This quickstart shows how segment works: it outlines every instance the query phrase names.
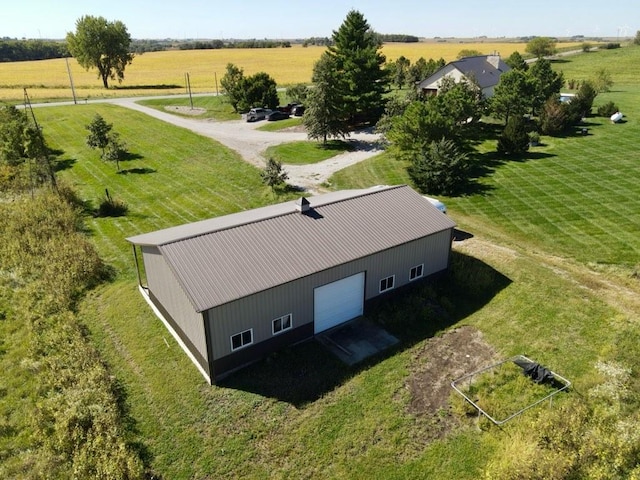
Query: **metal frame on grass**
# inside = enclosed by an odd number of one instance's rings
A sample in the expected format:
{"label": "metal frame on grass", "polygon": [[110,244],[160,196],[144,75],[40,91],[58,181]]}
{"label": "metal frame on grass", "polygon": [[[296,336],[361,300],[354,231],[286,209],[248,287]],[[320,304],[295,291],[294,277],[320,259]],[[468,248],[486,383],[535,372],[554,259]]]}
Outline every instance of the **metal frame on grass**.
{"label": "metal frame on grass", "polygon": [[528,362],[535,363],[534,361],[523,355],[518,355],[491,365],[463,376],[451,383],[452,388],[457,392],[468,402],[472,405],[482,414],[497,425],[502,425],[527,410],[537,405],[559,393],[566,390],[571,386],[571,382],[557,373],[549,370],[556,380],[563,385],[563,386],[541,399],[523,408],[504,419],[500,420],[495,419],[485,411],[457,387],[468,379],[470,384],[474,376],[497,367],[508,362],[513,362],[519,358]]}

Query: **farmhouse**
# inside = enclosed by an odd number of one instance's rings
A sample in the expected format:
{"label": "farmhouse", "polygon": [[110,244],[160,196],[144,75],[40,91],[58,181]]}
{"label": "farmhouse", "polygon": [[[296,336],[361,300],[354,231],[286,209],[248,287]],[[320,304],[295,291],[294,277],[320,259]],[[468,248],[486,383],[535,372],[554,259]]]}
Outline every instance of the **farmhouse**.
{"label": "farmhouse", "polygon": [[207,380],[211,383],[279,348],[305,340],[363,314],[371,299],[442,271],[448,269],[454,222],[407,185],[357,190],[345,190],[242,212],[127,238],[133,245],[141,292]]}
{"label": "farmhouse", "polygon": [[491,54],[493,55],[467,57],[451,62],[418,84],[418,90],[423,93],[430,94],[437,94],[439,88],[442,80],[446,75],[452,78],[457,82],[463,81],[461,79],[473,80],[479,85],[485,98],[493,96],[494,88],[499,82],[501,74],[510,70],[510,67],[502,60],[498,54]]}

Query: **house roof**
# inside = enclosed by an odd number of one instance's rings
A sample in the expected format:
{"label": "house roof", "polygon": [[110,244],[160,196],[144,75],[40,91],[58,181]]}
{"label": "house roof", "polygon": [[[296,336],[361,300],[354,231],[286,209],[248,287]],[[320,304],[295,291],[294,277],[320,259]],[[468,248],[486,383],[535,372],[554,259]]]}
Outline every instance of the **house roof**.
{"label": "house roof", "polygon": [[510,67],[497,55],[484,55],[480,56],[465,57],[449,63],[426,79],[419,83],[419,87],[427,86],[435,82],[454,69],[456,69],[466,77],[475,79],[479,86],[483,89],[497,85],[499,81],[501,74],[510,70]]}
{"label": "house roof", "polygon": [[246,211],[131,237],[126,240],[136,245],[158,247],[196,310],[200,312],[263,290],[454,227],[455,223],[407,185],[391,187],[376,187],[369,189],[340,191],[309,198],[309,210],[301,213],[299,200]]}

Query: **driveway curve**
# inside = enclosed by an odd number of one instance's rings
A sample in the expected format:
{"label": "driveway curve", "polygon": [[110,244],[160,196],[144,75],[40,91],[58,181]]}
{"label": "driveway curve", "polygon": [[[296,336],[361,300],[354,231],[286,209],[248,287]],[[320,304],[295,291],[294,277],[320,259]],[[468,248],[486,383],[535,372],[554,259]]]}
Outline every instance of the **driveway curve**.
{"label": "driveway curve", "polygon": [[[108,102],[141,112],[152,117],[216,140],[225,146],[235,151],[247,162],[259,168],[264,168],[266,160],[262,154],[268,147],[296,141],[304,141],[308,139],[305,132],[286,130],[271,132],[257,130],[261,123],[249,123],[242,120],[220,122],[211,120],[203,120],[183,117],[138,104],[139,98],[121,98],[117,99],[109,99]],[[327,181],[330,176],[337,171],[376,155],[382,151],[379,145],[379,135],[369,132],[358,132],[353,134],[346,140],[354,146],[352,150],[318,163],[306,165],[283,165],[283,169],[288,173],[288,183],[311,193],[317,193],[322,190],[321,184]]]}

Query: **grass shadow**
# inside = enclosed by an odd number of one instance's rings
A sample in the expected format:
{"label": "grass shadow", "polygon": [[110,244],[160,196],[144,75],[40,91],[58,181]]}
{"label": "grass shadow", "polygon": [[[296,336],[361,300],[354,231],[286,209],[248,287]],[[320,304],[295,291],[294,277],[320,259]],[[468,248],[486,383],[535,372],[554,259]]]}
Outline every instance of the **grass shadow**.
{"label": "grass shadow", "polygon": [[[399,353],[453,325],[480,309],[512,281],[480,260],[452,251],[452,269],[436,279],[427,279],[371,301],[366,305],[364,317],[399,339],[399,343],[352,366],[347,366],[317,341],[310,340],[281,350],[256,363],[236,372],[218,384],[222,387],[251,392],[291,404],[298,408],[303,408],[336,388],[350,378],[378,363]],[[471,234],[461,231],[461,238],[470,238]]]}

